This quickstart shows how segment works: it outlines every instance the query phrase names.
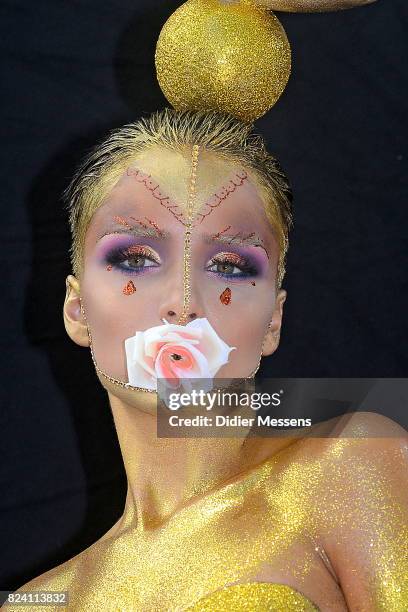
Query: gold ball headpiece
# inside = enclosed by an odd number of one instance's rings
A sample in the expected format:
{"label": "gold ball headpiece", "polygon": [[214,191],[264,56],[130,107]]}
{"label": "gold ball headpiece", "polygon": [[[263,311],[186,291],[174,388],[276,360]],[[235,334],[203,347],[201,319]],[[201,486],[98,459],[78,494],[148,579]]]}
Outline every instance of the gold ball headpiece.
{"label": "gold ball headpiece", "polygon": [[252,122],[267,112],[276,102],[284,90],[290,74],[291,64],[290,46],[284,30],[278,19],[270,11],[253,5],[249,0],[230,2],[219,0],[188,0],[172,14],[163,27],[158,40],[156,51],[156,67],[159,84],[168,101],[178,110],[217,110],[231,114],[244,122]]}

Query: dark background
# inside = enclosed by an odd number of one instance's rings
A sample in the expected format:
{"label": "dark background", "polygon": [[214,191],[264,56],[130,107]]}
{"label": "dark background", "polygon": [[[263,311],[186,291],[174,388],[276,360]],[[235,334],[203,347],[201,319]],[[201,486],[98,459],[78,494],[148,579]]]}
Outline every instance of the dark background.
{"label": "dark background", "polygon": [[[2,41],[5,75],[2,97],[3,108],[1,241],[2,251],[2,367],[0,544],[1,548],[1,589],[13,589],[74,555],[101,536],[119,517],[124,506],[125,478],[108,402],[94,374],[89,352],[72,344],[65,334],[61,312],[69,266],[67,219],[59,197],[82,156],[106,131],[166,105],[156,82],[153,64],[154,48],[162,23],[181,2],[166,0],[1,1]],[[287,89],[275,108],[256,124],[290,177],[294,193],[295,224],[284,286],[288,292],[281,346],[277,354],[262,363],[262,375],[289,377],[407,377],[407,187],[404,183],[406,131],[408,5],[406,0],[383,0],[367,7],[335,13],[307,15],[279,14],[293,48],[293,72]],[[398,410],[386,405],[386,413],[398,420]]]}

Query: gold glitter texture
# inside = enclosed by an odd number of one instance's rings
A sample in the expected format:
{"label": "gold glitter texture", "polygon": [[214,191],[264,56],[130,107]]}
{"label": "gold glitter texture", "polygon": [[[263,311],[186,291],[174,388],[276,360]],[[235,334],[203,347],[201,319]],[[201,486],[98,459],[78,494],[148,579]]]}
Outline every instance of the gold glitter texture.
{"label": "gold glitter texture", "polygon": [[302,595],[286,585],[265,583],[250,583],[228,586],[202,599],[195,605],[187,609],[190,612],[239,612],[250,611],[287,612],[315,612],[319,609],[316,607]]}
{"label": "gold glitter texture", "polygon": [[191,169],[189,195],[187,205],[187,225],[184,236],[183,265],[183,309],[178,324],[186,323],[188,318],[191,299],[191,237],[196,190],[197,168],[198,163],[199,149],[199,145],[193,145],[191,156]]}
{"label": "gold glitter texture", "polygon": [[159,183],[155,182],[150,174],[147,174],[136,168],[127,168],[127,176],[133,176],[137,182],[142,183],[160,203],[163,206],[181,223],[184,225],[183,214],[182,209],[176,204],[165,194],[160,191]]}
{"label": "gold glitter texture", "polygon": [[181,151],[173,150],[167,150],[161,147],[152,147],[139,155],[133,167],[129,167],[126,173],[144,186],[185,228],[188,224],[187,208],[190,202],[191,225],[196,226],[200,224],[234,192],[239,189],[251,178],[256,186],[256,181],[247,171],[240,167],[232,160],[227,160],[217,156],[210,152],[200,149],[200,171],[196,172],[194,200],[191,200],[191,147]]}
{"label": "gold glitter texture", "polygon": [[[393,475],[407,468],[402,449],[390,442],[380,449],[373,440],[341,439],[339,450],[336,440],[301,440],[286,447],[271,458],[222,484],[209,485],[175,513],[153,520],[138,507],[138,500],[128,493],[125,510],[121,520],[111,532],[77,556],[19,589],[69,590],[71,611],[99,612],[103,610],[146,612],[185,610],[279,611],[314,610],[312,601],[323,609],[348,610],[342,591],[350,603],[363,612],[406,612],[408,604],[408,549],[407,545],[408,509],[402,504],[403,494]],[[342,589],[322,565],[317,543],[322,539],[327,542],[326,552],[336,559],[335,567]],[[138,469],[139,457],[127,454],[129,474]],[[354,590],[363,588],[367,591],[357,605]],[[27,611],[46,612],[46,607],[26,606]],[[355,555],[356,543],[364,555],[359,560]],[[355,586],[349,576],[356,571]],[[344,559],[338,560],[344,550]]]}
{"label": "gold glitter texture", "polygon": [[[243,2],[257,6],[261,6],[271,10],[279,11],[300,12],[311,12],[334,11],[361,6],[376,1],[374,0],[240,0]],[[232,2],[235,0],[228,0]]]}
{"label": "gold glitter texture", "polygon": [[163,27],[158,40],[155,59],[158,81],[165,96],[177,110],[217,110],[231,114],[244,121],[251,122],[266,113],[276,102],[286,86],[291,71],[291,55],[289,42],[279,20],[267,10],[242,3],[227,4],[214,0],[189,0],[172,14]]}

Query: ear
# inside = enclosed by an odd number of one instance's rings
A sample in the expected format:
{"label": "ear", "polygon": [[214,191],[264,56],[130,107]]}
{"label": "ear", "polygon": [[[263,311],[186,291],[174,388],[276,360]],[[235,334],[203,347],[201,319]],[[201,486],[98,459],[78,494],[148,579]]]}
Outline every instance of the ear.
{"label": "ear", "polygon": [[70,338],[77,344],[81,346],[87,347],[90,345],[86,321],[81,311],[80,294],[80,287],[79,282],[73,275],[69,275],[66,280],[66,287],[67,287],[63,310],[63,313],[65,328]]}
{"label": "ear", "polygon": [[277,296],[271,321],[264,339],[262,350],[262,356],[268,356],[275,352],[279,344],[281,326],[282,324],[283,306],[287,296],[287,292],[284,290],[279,290]]}

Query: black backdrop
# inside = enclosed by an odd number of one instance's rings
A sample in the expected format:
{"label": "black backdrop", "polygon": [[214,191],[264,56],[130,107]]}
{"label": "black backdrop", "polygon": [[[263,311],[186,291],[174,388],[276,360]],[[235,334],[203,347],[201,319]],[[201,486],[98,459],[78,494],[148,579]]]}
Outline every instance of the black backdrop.
{"label": "black backdrop", "polygon": [[[125,479],[108,403],[93,371],[88,351],[73,345],[65,335],[61,314],[66,275],[70,272],[68,256],[69,234],[60,196],[82,154],[110,129],[163,106],[165,101],[156,82],[153,65],[154,47],[161,25],[180,2],[172,0],[28,1],[1,1],[4,71],[3,102],[1,243],[2,247],[2,402],[1,421],[1,589],[11,589],[74,555],[103,534],[119,516],[124,505]],[[285,285],[288,292],[282,341],[278,353],[262,363],[262,375],[290,377],[403,377],[407,375],[407,228],[407,189],[404,183],[407,79],[405,68],[408,10],[406,0],[383,0],[367,7],[330,14],[279,14],[293,48],[293,74],[280,103],[257,124],[291,179],[294,193],[295,220]]]}

